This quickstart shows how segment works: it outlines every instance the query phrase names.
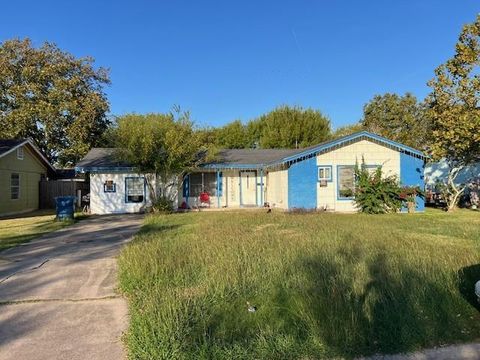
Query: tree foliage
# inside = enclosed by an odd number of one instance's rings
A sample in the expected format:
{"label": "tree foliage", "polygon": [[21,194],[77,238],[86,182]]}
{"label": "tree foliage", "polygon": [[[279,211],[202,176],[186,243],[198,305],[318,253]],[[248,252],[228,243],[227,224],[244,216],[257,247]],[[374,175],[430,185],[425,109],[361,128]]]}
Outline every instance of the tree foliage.
{"label": "tree foliage", "polygon": [[407,93],[403,96],[391,93],[387,93],[383,95],[377,95],[368,103],[364,106],[361,124],[365,130],[373,132],[377,134],[409,146],[419,149],[424,149],[428,135],[429,122],[423,104],[419,103],[414,95]]}
{"label": "tree foliage", "polygon": [[465,189],[465,185],[458,185],[454,183],[459,172],[466,166],[480,161],[480,78],[479,74],[480,66],[480,14],[474,22],[464,26],[457,43],[454,56],[435,70],[435,76],[428,84],[432,90],[427,99],[429,107],[429,115],[432,120],[432,142],[430,151],[433,158],[437,160],[443,159],[447,162],[449,169],[447,184],[447,199],[448,209],[451,210],[455,208],[460,196]]}
{"label": "tree foliage", "polygon": [[48,42],[37,48],[33,47],[30,39],[5,41],[0,45],[0,138],[32,138],[46,155],[49,160],[64,165],[72,165],[86,154],[91,147],[98,144],[102,134],[109,124],[106,114],[110,108],[102,87],[110,82],[107,70],[93,68],[93,58],[76,58],[72,55],[59,49],[56,45]]}
{"label": "tree foliage", "polygon": [[334,139],[350,135],[357,132],[364,130],[366,130],[362,124],[360,123],[354,123],[356,124],[346,125],[338,128],[333,132],[332,137]]}
{"label": "tree foliage", "polygon": [[115,136],[118,152],[117,156],[131,164],[136,168],[139,173],[145,174],[154,206],[158,204],[165,207],[165,200],[172,202],[176,195],[176,190],[183,174],[199,163],[201,159],[199,152],[202,148],[198,134],[194,132],[193,124],[188,113],[170,113],[166,114],[150,114],[144,115],[130,114],[118,118]]}
{"label": "tree foliage", "polygon": [[281,106],[266,114],[261,116],[250,124],[250,133],[259,137],[251,140],[257,142],[261,148],[299,148],[314,145],[329,139],[331,134],[330,120],[319,111],[314,109],[309,108],[305,109],[297,106],[293,107],[285,106]]}
{"label": "tree foliage", "polygon": [[216,130],[215,135],[217,139],[216,143],[219,147],[233,149],[249,148],[252,145],[248,135],[247,127],[239,120],[236,120]]}

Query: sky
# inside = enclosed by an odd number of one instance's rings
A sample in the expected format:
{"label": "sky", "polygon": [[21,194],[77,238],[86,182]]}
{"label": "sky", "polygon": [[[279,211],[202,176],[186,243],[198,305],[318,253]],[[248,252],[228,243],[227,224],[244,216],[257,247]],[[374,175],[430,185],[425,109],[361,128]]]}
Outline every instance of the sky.
{"label": "sky", "polygon": [[463,24],[473,21],[480,10],[480,0],[366,0],[362,1],[318,0],[220,0],[216,1],[184,0],[155,1],[151,0],[84,0],[80,1],[56,0],[17,0],[2,2],[0,20],[0,42],[13,38],[30,37],[36,46],[46,41],[54,42],[62,49],[79,57],[88,56],[95,58],[95,65],[109,68],[112,82],[106,89],[113,116],[128,113],[169,112],[175,104],[190,112],[193,120],[200,126],[219,126],[236,119],[247,121],[284,104],[316,108],[330,118],[333,128],[354,123],[361,119],[363,105],[375,95],[390,92],[402,94],[408,91],[423,99],[429,90],[426,84],[437,66],[453,55],[455,44]]}

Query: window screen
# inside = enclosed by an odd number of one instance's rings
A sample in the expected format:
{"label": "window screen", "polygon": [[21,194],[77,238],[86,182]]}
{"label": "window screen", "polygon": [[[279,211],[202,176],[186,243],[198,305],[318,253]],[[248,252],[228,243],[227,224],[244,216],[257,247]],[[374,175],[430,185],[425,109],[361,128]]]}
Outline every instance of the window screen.
{"label": "window screen", "polygon": [[217,178],[216,173],[204,173],[204,178],[203,191],[206,192],[211,196],[216,196],[217,180]]}
{"label": "window screen", "polygon": [[126,202],[140,203],[144,201],[145,193],[145,180],[141,177],[136,178],[125,178],[126,190]]}
{"label": "window screen", "polygon": [[193,197],[198,197],[202,191],[202,173],[193,173],[191,174],[190,175],[190,196]]}
{"label": "window screen", "polygon": [[354,166],[343,166],[338,168],[338,198],[353,198],[354,194],[355,184],[355,177]]}
{"label": "window screen", "polygon": [[207,193],[211,196],[216,196],[217,190],[217,177],[216,173],[213,172],[209,173],[194,173],[190,174],[190,197],[198,197],[203,192]]}
{"label": "window screen", "polygon": [[20,177],[18,173],[12,173],[11,176],[11,184],[10,182],[11,189],[10,187],[11,193],[11,199],[14,200],[19,199],[20,195]]}

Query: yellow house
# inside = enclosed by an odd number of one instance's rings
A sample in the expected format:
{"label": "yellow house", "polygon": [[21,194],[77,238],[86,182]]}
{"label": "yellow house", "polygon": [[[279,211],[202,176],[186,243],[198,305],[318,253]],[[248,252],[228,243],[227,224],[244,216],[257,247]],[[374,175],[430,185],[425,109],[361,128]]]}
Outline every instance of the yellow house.
{"label": "yellow house", "polygon": [[31,139],[10,140],[0,140],[0,216],[11,215],[35,210],[39,208],[39,183],[41,179],[53,174],[55,170]]}
{"label": "yellow house", "polygon": [[[363,131],[304,149],[288,150],[259,150],[255,149],[243,150],[222,150],[216,162],[205,164],[195,171],[187,175],[183,182],[183,190],[179,197],[179,207],[186,208],[205,206],[221,208],[233,207],[243,208],[268,206],[288,210],[301,208],[308,209],[318,209],[330,211],[352,212],[357,210],[353,199],[355,187],[354,169],[356,164],[361,164],[364,160],[367,167],[375,168],[381,167],[385,175],[396,175],[403,186],[418,186],[423,189],[424,185],[424,167],[425,155],[417,150],[369,132]],[[424,201],[420,196],[417,200],[417,210],[421,212],[424,208]]]}

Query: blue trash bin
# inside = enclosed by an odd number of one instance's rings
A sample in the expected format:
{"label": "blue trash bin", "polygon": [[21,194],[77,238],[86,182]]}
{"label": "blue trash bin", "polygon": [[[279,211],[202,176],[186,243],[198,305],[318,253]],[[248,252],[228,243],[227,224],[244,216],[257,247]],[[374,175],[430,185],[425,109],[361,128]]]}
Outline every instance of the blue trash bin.
{"label": "blue trash bin", "polygon": [[61,197],[57,197],[55,198],[56,204],[56,213],[57,219],[62,221],[67,220],[73,220],[74,218],[74,213],[76,196],[62,196]]}

